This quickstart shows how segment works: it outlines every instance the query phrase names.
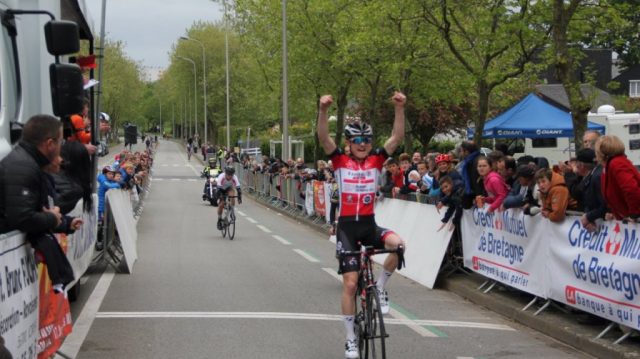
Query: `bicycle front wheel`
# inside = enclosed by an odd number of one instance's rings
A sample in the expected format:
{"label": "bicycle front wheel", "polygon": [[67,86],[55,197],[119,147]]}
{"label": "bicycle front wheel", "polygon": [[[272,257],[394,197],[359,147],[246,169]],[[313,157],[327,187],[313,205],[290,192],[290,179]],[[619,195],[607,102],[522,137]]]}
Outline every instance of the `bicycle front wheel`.
{"label": "bicycle front wheel", "polygon": [[386,359],[385,340],[387,335],[385,329],[383,316],[380,310],[380,301],[375,286],[374,286],[367,289],[366,301],[366,307],[363,311],[364,313],[365,341],[365,359],[375,359],[379,358]]}
{"label": "bicycle front wheel", "polygon": [[235,234],[235,229],[236,223],[235,225],[236,220],[235,213],[233,207],[231,207],[228,214],[228,230],[227,228],[229,239],[233,241]]}
{"label": "bicycle front wheel", "polygon": [[[221,230],[223,239],[224,239],[227,234],[228,226],[227,218],[227,214],[225,213],[223,213]],[[226,208],[225,211],[226,213]]]}

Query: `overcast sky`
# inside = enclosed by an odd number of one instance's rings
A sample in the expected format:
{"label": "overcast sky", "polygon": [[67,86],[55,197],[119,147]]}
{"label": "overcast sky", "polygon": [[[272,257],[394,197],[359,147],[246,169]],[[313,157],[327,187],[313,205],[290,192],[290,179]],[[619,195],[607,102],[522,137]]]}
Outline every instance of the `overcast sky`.
{"label": "overcast sky", "polygon": [[[106,38],[112,40],[119,40],[125,42],[125,51],[129,57],[145,66],[152,81],[157,77],[157,73],[168,66],[169,60],[168,54],[173,43],[177,41],[196,20],[215,22],[222,19],[221,7],[216,3],[210,0],[106,0]],[[94,24],[95,35],[99,36],[100,28],[102,0],[85,0]]]}

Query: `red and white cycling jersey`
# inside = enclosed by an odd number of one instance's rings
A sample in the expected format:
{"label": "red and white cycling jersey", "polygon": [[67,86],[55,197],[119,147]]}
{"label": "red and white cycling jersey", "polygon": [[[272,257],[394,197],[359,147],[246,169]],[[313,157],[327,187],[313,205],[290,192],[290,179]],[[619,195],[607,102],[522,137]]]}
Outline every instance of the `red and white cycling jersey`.
{"label": "red and white cycling jersey", "polygon": [[370,217],[374,215],[374,205],[378,179],[385,160],[389,157],[384,149],[379,149],[375,150],[361,162],[354,159],[344,154],[340,149],[338,149],[330,156],[335,172],[336,183],[338,183],[340,192],[340,210],[339,217],[343,220],[358,220],[362,217]]}

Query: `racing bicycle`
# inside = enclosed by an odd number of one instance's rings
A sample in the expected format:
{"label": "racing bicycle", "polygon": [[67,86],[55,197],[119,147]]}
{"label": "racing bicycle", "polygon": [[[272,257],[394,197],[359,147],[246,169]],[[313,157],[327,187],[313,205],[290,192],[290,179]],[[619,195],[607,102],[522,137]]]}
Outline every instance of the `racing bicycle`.
{"label": "racing bicycle", "polygon": [[228,235],[229,240],[233,240],[235,235],[235,226],[236,218],[235,214],[234,207],[228,199],[233,198],[237,198],[237,196],[222,195],[221,200],[225,202],[223,209],[222,222],[222,228],[221,230],[223,238]]}
{"label": "racing bicycle", "polygon": [[360,266],[358,278],[358,285],[356,293],[356,305],[355,324],[358,338],[359,354],[360,359],[367,359],[386,358],[385,341],[388,336],[385,328],[383,315],[380,310],[380,300],[378,295],[373,273],[373,264],[371,257],[376,254],[393,253],[397,253],[398,257],[398,270],[404,266],[404,247],[400,246],[395,249],[376,249],[371,246],[367,246],[360,244],[360,251],[340,251],[340,257],[353,256],[360,256]]}

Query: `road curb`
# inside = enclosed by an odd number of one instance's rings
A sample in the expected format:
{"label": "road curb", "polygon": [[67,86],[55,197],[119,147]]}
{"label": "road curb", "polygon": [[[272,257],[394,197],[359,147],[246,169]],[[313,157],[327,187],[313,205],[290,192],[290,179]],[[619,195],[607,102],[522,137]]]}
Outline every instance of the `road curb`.
{"label": "road curb", "polygon": [[[531,295],[511,289],[505,286],[497,286],[491,292],[487,293],[477,289],[484,281],[484,277],[476,274],[455,274],[445,278],[439,277],[436,283],[438,287],[449,291],[485,308],[593,356],[600,358],[625,359],[640,358],[640,344],[636,341],[628,345],[629,339],[622,345],[614,345],[613,342],[622,335],[619,329],[613,329],[601,339],[594,338],[604,329],[605,325],[582,325],[576,322],[574,313],[565,313],[561,307],[553,305],[537,315],[533,315],[543,303],[542,299],[526,311],[521,311],[531,299]],[[329,237],[326,227],[315,223],[307,217],[293,215],[284,209],[257,198],[256,193],[249,193],[256,203],[287,216]]]}

